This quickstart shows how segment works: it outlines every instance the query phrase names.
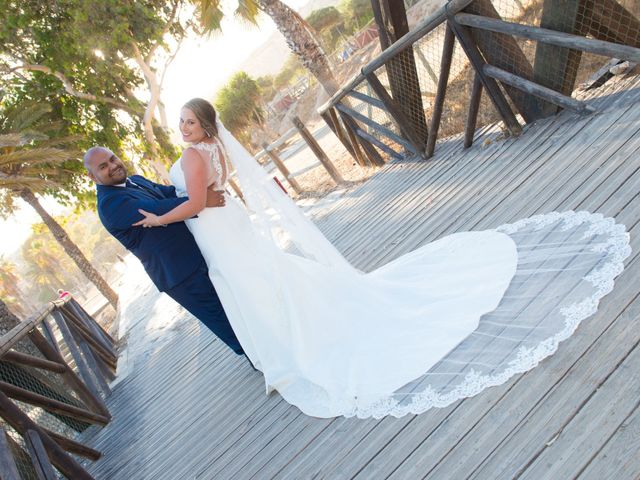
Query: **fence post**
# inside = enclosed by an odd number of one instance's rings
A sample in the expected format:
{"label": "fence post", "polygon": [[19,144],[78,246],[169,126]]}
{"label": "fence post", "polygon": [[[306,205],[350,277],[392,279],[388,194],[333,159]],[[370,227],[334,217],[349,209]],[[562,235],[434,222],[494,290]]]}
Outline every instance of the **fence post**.
{"label": "fence post", "polygon": [[299,117],[294,116],[292,120],[293,124],[298,130],[300,134],[307,144],[335,182],[338,185],[344,183],[344,180],[340,174],[316,140],[302,122]]}
{"label": "fence post", "polygon": [[282,160],[273,152],[269,149],[269,145],[265,142],[263,142],[262,146],[264,150],[292,187],[297,194],[301,194],[302,189],[298,183],[295,179],[290,177],[290,173]]}

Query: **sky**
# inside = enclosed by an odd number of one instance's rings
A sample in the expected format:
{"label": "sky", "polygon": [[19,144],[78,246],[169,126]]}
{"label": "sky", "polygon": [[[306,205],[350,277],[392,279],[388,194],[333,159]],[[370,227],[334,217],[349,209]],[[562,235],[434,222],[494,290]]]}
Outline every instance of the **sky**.
{"label": "sky", "polygon": [[[226,15],[222,22],[223,33],[210,38],[189,38],[185,41],[165,76],[162,98],[166,107],[169,126],[175,130],[181,106],[188,100],[194,97],[212,98],[214,94],[236,70],[238,66],[277,29],[269,17],[263,15],[258,27],[245,25],[233,17],[234,1],[223,1],[223,8]],[[10,254],[19,248],[31,232],[31,225],[40,220],[36,213],[26,203],[15,216],[6,221],[0,219],[0,255]],[[54,216],[64,212],[53,200],[45,199],[44,204]],[[287,5],[297,10],[309,0],[286,0]]]}

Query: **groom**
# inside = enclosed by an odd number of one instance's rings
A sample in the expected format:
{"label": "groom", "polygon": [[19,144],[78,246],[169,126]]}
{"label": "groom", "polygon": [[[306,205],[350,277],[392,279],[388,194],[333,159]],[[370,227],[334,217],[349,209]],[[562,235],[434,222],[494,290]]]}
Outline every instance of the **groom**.
{"label": "groom", "polygon": [[[208,268],[193,237],[184,222],[173,223],[163,228],[153,228],[133,227],[132,224],[142,219],[139,209],[161,215],[186,201],[187,197],[177,198],[174,187],[157,184],[137,175],[128,178],[125,165],[115,154],[105,147],[96,146],[89,149],[84,156],[84,164],[89,176],[97,185],[98,214],[105,228],[130,251],[139,258],[147,273],[158,289],[166,293],[196,317],[237,354],[244,354],[243,350],[230,325],[208,273]],[[207,207],[224,206],[223,192],[207,191]]]}

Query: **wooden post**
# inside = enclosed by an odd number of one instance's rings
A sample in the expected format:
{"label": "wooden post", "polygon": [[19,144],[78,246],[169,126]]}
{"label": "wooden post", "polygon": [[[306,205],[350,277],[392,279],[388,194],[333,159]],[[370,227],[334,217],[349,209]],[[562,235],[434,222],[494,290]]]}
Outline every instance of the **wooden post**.
{"label": "wooden post", "polygon": [[290,173],[288,169],[282,160],[273,152],[269,148],[269,146],[265,141],[262,145],[264,150],[280,171],[284,177],[289,183],[297,194],[301,194],[302,189],[298,183],[294,178],[290,177]]}
{"label": "wooden post", "polygon": [[357,124],[350,115],[347,114],[340,110],[342,104],[338,103],[336,107],[341,118],[348,129],[354,136],[354,142],[358,142],[366,154],[366,157],[372,166],[381,166],[385,164],[385,162],[372,144],[362,138],[357,136],[355,132],[359,128]]}
{"label": "wooden post", "polygon": [[354,150],[348,138],[346,133],[342,127],[338,122],[334,122],[337,118],[332,117],[330,113],[333,109],[331,108],[327,111],[323,112],[320,114],[325,122],[340,141],[344,146],[351,156],[357,161],[356,155]]}
{"label": "wooden post", "polygon": [[[533,68],[522,51],[516,40],[509,36],[474,29],[471,34],[475,44],[488,63],[510,72],[523,78],[532,78]],[[511,86],[505,86],[505,90],[524,119],[528,123],[543,117],[543,113],[537,102],[531,105],[526,95]],[[463,11],[478,15],[495,18],[501,18],[490,0],[476,0]],[[492,91],[485,85],[490,96],[494,97]]]}
{"label": "wooden post", "polygon": [[0,416],[24,437],[29,429],[35,430],[39,435],[53,465],[64,475],[68,478],[76,480],[94,480],[92,476],[85,470],[39,427],[10,400],[4,393],[0,392]]}
{"label": "wooden post", "polygon": [[99,387],[105,397],[111,394],[111,390],[104,375],[103,370],[99,364],[100,358],[96,359],[90,347],[78,332],[71,327],[71,332],[76,340],[77,344],[83,355],[89,367],[93,374],[93,376],[96,380]]}
{"label": "wooden post", "polygon": [[0,477],[3,480],[20,480],[20,476],[7,439],[7,435],[4,429],[0,425]]}
{"label": "wooden post", "polygon": [[297,129],[304,140],[311,149],[314,154],[322,164],[337,185],[343,184],[344,180],[321,147],[300,119],[296,116],[294,116],[292,122]]}
{"label": "wooden post", "polygon": [[[570,96],[574,86],[582,52],[578,50],[569,49],[542,43],[537,43],[532,80],[536,83],[555,90],[565,95]],[[583,0],[544,0],[540,27],[567,33],[578,33],[576,22]],[[542,116],[549,116],[558,112],[558,106],[541,100],[532,96],[529,100],[531,104],[537,104]]]}
{"label": "wooden post", "polygon": [[515,136],[521,134],[521,128],[507,101],[495,80],[484,74],[483,69],[485,63],[470,33],[467,28],[462,26],[456,22],[452,14],[449,18],[449,25],[455,34],[469,59],[488,94],[510,133]]}
{"label": "wooden post", "polygon": [[[350,143],[352,145],[355,156],[357,163],[361,166],[366,166],[372,164],[372,163],[367,157],[366,153],[363,151],[355,133],[348,123],[341,117],[344,128]],[[339,119],[335,108],[331,107],[329,110],[329,114],[334,124],[337,126],[339,125],[341,120]]]}
{"label": "wooden post", "polygon": [[30,339],[47,359],[53,361],[66,365],[67,371],[62,376],[67,385],[77,394],[82,402],[89,407],[105,416],[109,416],[109,412],[106,406],[100,397],[93,394],[90,390],[67,364],[61,354],[48,343],[43,335],[39,331],[35,330],[29,334]]}
{"label": "wooden post", "polygon": [[441,61],[440,75],[438,81],[437,90],[432,115],[431,123],[429,128],[430,134],[427,142],[426,153],[426,157],[429,158],[433,156],[441,119],[452,60],[455,43],[455,35],[447,23],[443,45],[443,51]]}
{"label": "wooden post", "polygon": [[60,311],[54,310],[52,314],[59,328],[79,371],[81,378],[94,396],[99,398],[99,388],[87,363],[83,357],[68,326],[67,325],[64,317]]}
{"label": "wooden post", "polygon": [[117,341],[90,315],[84,309],[75,299],[72,299],[66,304],[71,308],[83,319],[84,319],[85,323],[92,326],[92,330],[99,334],[105,341],[109,345],[113,348]]}
{"label": "wooden post", "polygon": [[376,94],[383,104],[389,116],[406,138],[413,145],[415,152],[423,152],[427,138],[421,138],[414,128],[411,121],[404,113],[400,106],[388,93],[376,75],[373,72],[366,75],[367,80]]}
{"label": "wooden post", "polygon": [[[421,92],[413,50],[411,45],[385,64],[388,76],[393,99],[396,101],[410,122],[414,130],[426,139],[429,133],[425,116]],[[378,27],[381,46],[382,50],[386,50],[394,43],[409,32],[404,0],[372,0],[373,13]]]}
{"label": "wooden post", "polygon": [[481,99],[482,89],[482,83],[477,73],[475,73],[471,96],[469,110],[465,126],[464,141],[464,149],[469,148],[472,144],[477,122],[477,118]]}
{"label": "wooden post", "polygon": [[44,480],[57,480],[57,477],[51,464],[39,435],[35,430],[29,429],[23,437],[24,440],[31,457],[34,468],[39,479]]}

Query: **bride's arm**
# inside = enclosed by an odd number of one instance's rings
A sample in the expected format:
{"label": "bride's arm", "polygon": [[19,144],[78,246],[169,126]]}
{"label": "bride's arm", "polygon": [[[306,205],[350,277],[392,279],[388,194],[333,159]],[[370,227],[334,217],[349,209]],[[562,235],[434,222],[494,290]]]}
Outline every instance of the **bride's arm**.
{"label": "bride's arm", "polygon": [[135,226],[160,226],[185,220],[193,217],[203,210],[206,206],[207,198],[207,170],[205,161],[198,151],[192,148],[188,148],[183,153],[181,161],[181,165],[185,178],[188,200],[163,215],[157,216],[144,211],[140,211],[146,218],[133,224]]}

